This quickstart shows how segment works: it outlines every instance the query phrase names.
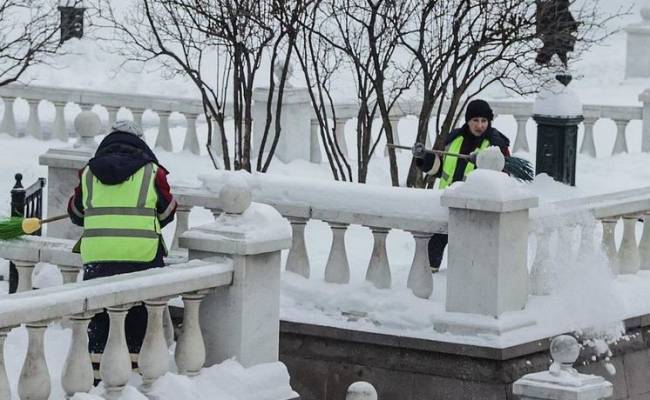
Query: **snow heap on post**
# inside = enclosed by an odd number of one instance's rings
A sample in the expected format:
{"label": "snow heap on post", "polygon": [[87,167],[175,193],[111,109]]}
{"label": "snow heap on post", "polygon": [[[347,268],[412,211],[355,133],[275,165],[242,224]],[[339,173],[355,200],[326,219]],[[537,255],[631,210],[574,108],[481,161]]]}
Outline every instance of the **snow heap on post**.
{"label": "snow heap on post", "polygon": [[478,161],[479,169],[470,174],[465,182],[456,182],[441,195],[441,205],[449,208],[448,232],[449,236],[446,302],[446,312],[438,316],[434,323],[435,331],[466,335],[489,334],[498,335],[511,330],[534,324],[533,320],[526,318],[522,311],[526,306],[528,294],[528,277],[527,262],[529,209],[538,205],[538,198],[530,193],[514,179],[499,170],[480,169],[481,165],[497,168],[503,164],[498,160],[504,156],[497,150],[488,152]]}

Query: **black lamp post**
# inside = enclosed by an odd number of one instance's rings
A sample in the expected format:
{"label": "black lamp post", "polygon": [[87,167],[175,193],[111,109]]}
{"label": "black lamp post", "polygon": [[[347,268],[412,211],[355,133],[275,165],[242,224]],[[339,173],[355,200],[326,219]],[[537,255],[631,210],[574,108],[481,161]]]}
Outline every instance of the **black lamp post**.
{"label": "black lamp post", "polygon": [[61,17],[60,26],[61,31],[60,40],[60,44],[71,38],[82,38],[84,21],[83,20],[85,8],[82,0],[60,0],[58,8],[60,12],[60,19]]}
{"label": "black lamp post", "polygon": [[536,174],[546,173],[557,181],[575,186],[578,124],[583,120],[581,104],[576,94],[566,87],[571,80],[571,76],[567,74],[558,74],[555,79],[560,82],[550,89],[540,94],[534,104],[533,117],[537,124]]}

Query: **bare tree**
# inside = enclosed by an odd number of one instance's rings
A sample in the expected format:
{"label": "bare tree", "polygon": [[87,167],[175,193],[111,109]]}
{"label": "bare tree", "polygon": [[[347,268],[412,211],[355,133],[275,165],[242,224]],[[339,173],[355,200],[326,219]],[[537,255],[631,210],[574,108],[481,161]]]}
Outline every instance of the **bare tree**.
{"label": "bare tree", "polygon": [[[435,0],[425,1],[413,0],[419,11],[402,32],[401,43],[418,61],[420,75],[417,82],[421,87],[422,102],[418,117],[418,128],[416,141],[423,142],[428,134],[429,123],[433,115],[436,135],[434,148],[443,149],[449,131],[457,125],[460,115],[468,100],[489,86],[497,82],[514,93],[527,94],[535,92],[543,81],[548,78],[548,73],[558,68],[558,63],[541,66],[534,61],[540,45],[536,6],[539,0]],[[580,25],[576,38],[577,47],[574,59],[591,44],[604,38],[607,32],[599,32],[598,28],[607,18],[597,15],[596,1],[584,3],[574,11]],[[406,184],[412,186],[422,177],[412,161]],[[568,25],[545,26],[545,31],[560,31],[568,29]]]}
{"label": "bare tree", "polygon": [[30,66],[45,62],[58,51],[61,45],[59,33],[59,13],[54,2],[43,0],[0,0],[0,87],[18,80]]}
{"label": "bare tree", "polygon": [[[399,63],[395,53],[400,44],[401,31],[415,9],[410,1],[374,0],[324,0],[317,15],[322,19],[321,23],[311,25],[320,39],[324,41],[344,55],[344,65],[350,68],[356,88],[356,95],[359,106],[357,117],[357,177],[359,182],[366,182],[370,159],[378,144],[381,134],[385,134],[387,143],[394,143],[394,134],[390,119],[391,110],[401,95],[413,82],[413,70]],[[398,172],[394,148],[388,151],[392,185],[399,185]],[[373,122],[378,113],[382,122],[380,134],[377,138],[373,138],[372,133]]]}

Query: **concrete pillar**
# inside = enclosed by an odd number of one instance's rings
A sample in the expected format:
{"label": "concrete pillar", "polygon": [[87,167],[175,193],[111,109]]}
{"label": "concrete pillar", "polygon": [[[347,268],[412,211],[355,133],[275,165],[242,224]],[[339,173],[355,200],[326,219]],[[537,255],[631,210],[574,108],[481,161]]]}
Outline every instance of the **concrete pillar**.
{"label": "concrete pillar", "polygon": [[[102,132],[102,126],[99,118],[93,111],[83,111],[75,118],[74,127],[79,137],[76,143],[71,146],[61,148],[51,149],[39,157],[39,164],[48,166],[47,205],[47,215],[52,216],[67,213],[67,202],[73,191],[79,182],[78,170],[84,167],[93,155],[96,147],[95,137]],[[65,220],[46,226],[46,236],[70,239],[78,239],[82,233],[82,229]]]}
{"label": "concrete pillar", "polygon": [[627,33],[627,46],[626,61],[625,78],[645,78],[650,77],[650,7],[645,6],[641,9],[640,13],[642,18],[642,22],[629,25],[624,29]]}
{"label": "concrete pillar", "polygon": [[245,367],[278,360],[279,344],[279,314],[281,262],[280,251],[291,247],[291,226],[275,209],[267,205],[250,202],[251,194],[242,182],[224,184],[219,196],[224,212],[212,223],[193,228],[183,234],[180,239],[180,246],[189,249],[189,259],[203,259],[213,256],[232,258],[234,272],[232,285],[218,288],[204,299],[200,308],[200,323],[206,348],[206,367],[233,357]]}
{"label": "concrete pillar", "polygon": [[[448,233],[449,237],[446,306],[446,313],[433,323],[436,331],[474,334],[482,332],[496,334],[535,323],[524,319],[501,320],[500,316],[506,312],[523,310],[526,305],[528,294],[528,278],[527,262],[529,209],[538,205],[538,198],[524,190],[517,188],[516,181],[500,171],[504,163],[499,167],[493,164],[497,170],[480,169],[482,163],[480,158],[478,162],[479,169],[473,172],[462,185],[454,185],[441,195],[441,205],[449,208]],[[504,158],[499,151],[486,152],[485,156]],[[475,314],[476,322],[467,323],[471,318],[468,314]],[[458,313],[464,314],[460,319]]]}
{"label": "concrete pillar", "polygon": [[[298,159],[310,161],[312,157],[311,132],[311,118],[313,114],[311,103],[307,89],[289,87],[284,89],[282,111],[280,124],[282,128],[278,144],[275,151],[275,156],[285,163]],[[264,130],[267,113],[268,89],[259,88],[254,90],[253,97],[254,101],[253,110],[253,157],[259,152]],[[275,133],[275,120],[273,120],[265,146],[264,152],[270,151]],[[272,116],[275,118],[276,107],[274,99],[271,109]]]}

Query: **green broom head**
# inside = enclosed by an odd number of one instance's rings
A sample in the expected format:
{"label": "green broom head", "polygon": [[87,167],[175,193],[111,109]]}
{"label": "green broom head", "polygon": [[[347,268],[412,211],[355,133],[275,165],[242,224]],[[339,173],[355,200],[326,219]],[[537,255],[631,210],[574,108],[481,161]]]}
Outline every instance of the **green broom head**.
{"label": "green broom head", "polygon": [[9,240],[17,238],[25,234],[22,226],[23,218],[19,217],[11,217],[0,220],[0,240]]}
{"label": "green broom head", "polygon": [[534,170],[531,163],[527,160],[513,156],[505,158],[505,162],[504,171],[513,177],[520,180],[527,181],[532,181],[534,177]]}

